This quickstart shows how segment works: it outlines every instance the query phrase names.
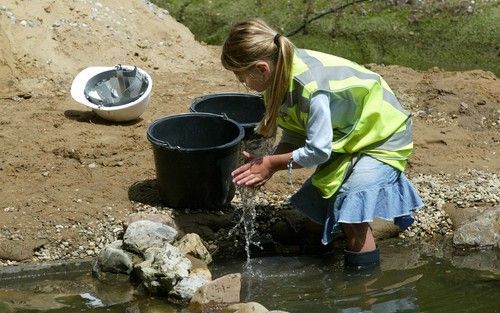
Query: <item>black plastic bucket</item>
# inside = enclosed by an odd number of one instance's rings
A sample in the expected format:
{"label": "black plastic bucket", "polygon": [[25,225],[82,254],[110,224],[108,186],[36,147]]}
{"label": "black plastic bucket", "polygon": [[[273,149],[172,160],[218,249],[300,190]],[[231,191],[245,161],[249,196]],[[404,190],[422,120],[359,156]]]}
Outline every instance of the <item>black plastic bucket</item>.
{"label": "black plastic bucket", "polygon": [[262,97],[254,95],[242,93],[217,93],[198,97],[194,99],[190,108],[191,112],[202,112],[218,114],[223,114],[239,123],[245,130],[245,135],[244,139],[252,139],[259,136],[254,133],[254,129],[262,119],[264,117],[265,107]]}
{"label": "black plastic bucket", "polygon": [[176,115],[166,116],[155,121],[147,128],[147,138],[152,143],[158,184],[161,198],[169,206],[175,208],[189,208],[212,209],[228,205],[234,196],[235,187],[232,181],[231,173],[237,166],[240,144],[244,136],[244,129],[236,122],[223,116],[209,113],[186,113]]}

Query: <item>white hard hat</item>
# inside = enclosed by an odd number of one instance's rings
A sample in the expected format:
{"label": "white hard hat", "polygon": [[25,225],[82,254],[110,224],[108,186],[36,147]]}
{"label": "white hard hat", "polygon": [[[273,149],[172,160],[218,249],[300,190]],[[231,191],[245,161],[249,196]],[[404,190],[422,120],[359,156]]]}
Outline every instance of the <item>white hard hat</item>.
{"label": "white hard hat", "polygon": [[71,88],[71,94],[74,100],[91,108],[96,114],[105,119],[118,122],[128,121],[136,119],[143,113],[148,105],[152,88],[152,81],[148,73],[141,69],[134,66],[126,65],[118,65],[114,67],[89,67],[81,71],[74,79]]}

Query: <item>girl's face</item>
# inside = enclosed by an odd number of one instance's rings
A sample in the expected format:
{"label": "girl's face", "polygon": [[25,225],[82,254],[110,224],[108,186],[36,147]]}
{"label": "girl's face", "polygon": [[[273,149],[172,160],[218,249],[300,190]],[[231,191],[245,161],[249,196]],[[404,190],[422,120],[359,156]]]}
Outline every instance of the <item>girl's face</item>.
{"label": "girl's face", "polygon": [[259,61],[256,65],[249,69],[244,71],[233,71],[239,81],[244,85],[250,89],[258,92],[262,92],[266,90],[269,86],[271,81],[271,69],[268,63],[263,61]]}

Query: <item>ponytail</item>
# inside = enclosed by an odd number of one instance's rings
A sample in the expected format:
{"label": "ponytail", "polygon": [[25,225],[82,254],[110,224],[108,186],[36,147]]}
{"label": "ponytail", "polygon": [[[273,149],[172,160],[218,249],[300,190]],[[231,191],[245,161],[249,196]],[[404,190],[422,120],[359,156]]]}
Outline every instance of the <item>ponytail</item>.
{"label": "ponytail", "polygon": [[290,40],[276,32],[260,19],[252,19],[234,24],[229,35],[224,44],[221,57],[222,65],[227,69],[233,71],[244,71],[250,69],[259,61],[266,61],[272,64],[273,72],[271,77],[272,81],[270,85],[264,92],[264,100],[266,108],[264,116],[262,120],[256,128],[256,132],[266,137],[270,137],[275,135],[277,128],[277,120],[279,116],[280,107],[284,100],[289,88],[291,76],[291,67],[293,59],[294,47]]}

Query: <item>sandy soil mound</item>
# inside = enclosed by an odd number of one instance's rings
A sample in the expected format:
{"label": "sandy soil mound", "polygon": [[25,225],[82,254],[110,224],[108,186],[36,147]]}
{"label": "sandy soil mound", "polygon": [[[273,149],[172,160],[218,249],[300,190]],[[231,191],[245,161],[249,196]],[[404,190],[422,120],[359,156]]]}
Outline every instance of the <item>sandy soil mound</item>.
{"label": "sandy soil mound", "polygon": [[[155,173],[151,147],[145,136],[147,127],[156,118],[174,113],[187,112],[192,99],[203,94],[226,91],[245,92],[231,74],[219,65],[219,47],[209,47],[195,41],[192,34],[164,11],[145,1],[92,0],[24,1],[4,0],[0,6],[0,178],[0,258],[18,260],[29,259],[44,246],[61,244],[67,247],[68,256],[81,256],[88,248],[101,245],[106,239],[90,243],[96,230],[113,234],[111,226],[135,210],[132,201],[145,203],[158,201],[154,183]],[[492,74],[484,71],[448,72],[437,69],[421,72],[397,66],[370,65],[383,75],[397,94],[415,114],[415,153],[410,164],[410,173],[446,172],[453,175],[467,168],[472,168],[499,173],[500,81]],[[150,73],[154,82],[153,93],[150,105],[139,121],[123,124],[110,123],[97,117],[93,112],[73,101],[69,94],[72,79],[85,67],[99,65],[112,66],[119,63],[137,65]],[[283,195],[291,191],[283,182],[284,174],[278,174],[266,187],[268,191]],[[308,172],[303,172],[295,177],[302,180]]]}
{"label": "sandy soil mound", "polygon": [[2,88],[0,96],[5,97],[17,93],[25,95],[52,95],[56,92],[62,93],[67,90],[67,83],[72,80],[76,72],[90,65],[108,65],[123,62],[138,64],[152,70],[161,70],[172,74],[195,71],[201,60],[209,58],[209,51],[194,40],[188,29],[175,22],[167,12],[143,1],[129,1],[125,2],[116,0],[103,2],[91,1],[4,1],[1,10],[1,22],[0,39],[2,56],[0,60],[0,72],[2,79]]}

